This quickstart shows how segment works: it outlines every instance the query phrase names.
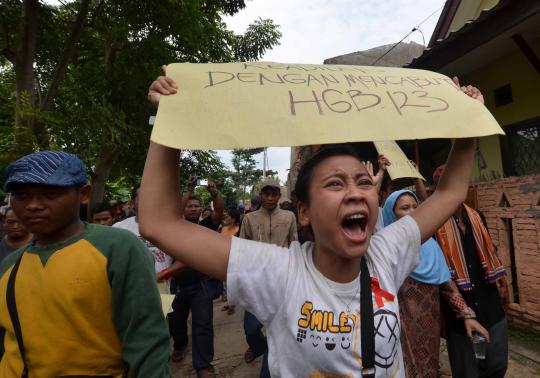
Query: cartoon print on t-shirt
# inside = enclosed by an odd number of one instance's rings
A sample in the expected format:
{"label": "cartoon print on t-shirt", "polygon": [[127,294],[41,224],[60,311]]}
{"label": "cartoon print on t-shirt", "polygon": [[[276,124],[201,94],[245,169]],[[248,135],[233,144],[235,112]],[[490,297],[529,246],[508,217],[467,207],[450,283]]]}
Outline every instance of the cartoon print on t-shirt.
{"label": "cartoon print on t-shirt", "polygon": [[312,343],[313,347],[317,348],[318,347],[321,340],[321,338],[320,336],[311,334],[310,337],[311,340],[312,338]]}
{"label": "cartoon print on t-shirt", "polygon": [[342,336],[341,340],[341,344],[342,349],[346,350],[350,348],[351,345],[350,336]]}
{"label": "cartoon print on t-shirt", "polygon": [[384,348],[388,352],[383,355],[379,353],[375,352],[375,365],[387,369],[393,365],[395,356],[397,354],[399,338],[399,324],[397,316],[395,313],[385,309],[378,309],[374,314],[375,336],[375,344],[390,344],[392,348]]}
{"label": "cartoon print on t-shirt", "polygon": [[[301,343],[308,338],[311,348],[319,349],[319,345],[326,353],[333,353],[350,350],[361,365],[361,356],[359,356],[360,342],[359,332],[360,318],[358,311],[352,313],[345,311],[337,312],[326,309],[317,308],[312,301],[307,300],[302,304],[298,321],[297,342]],[[397,314],[389,309],[396,307],[394,303],[394,295],[380,288],[377,278],[372,278],[372,293],[374,312],[375,340],[376,345],[383,346],[378,348],[375,357],[375,366],[387,370],[395,370],[395,360],[398,352],[399,342],[399,322]]]}
{"label": "cartoon print on t-shirt", "polygon": [[298,330],[297,337],[297,341],[301,343],[305,340],[307,336],[306,335],[307,331],[305,329],[299,328]]}
{"label": "cartoon print on t-shirt", "polygon": [[334,349],[336,345],[334,341],[334,337],[326,337],[326,341],[325,345],[326,349],[330,351],[334,350]]}

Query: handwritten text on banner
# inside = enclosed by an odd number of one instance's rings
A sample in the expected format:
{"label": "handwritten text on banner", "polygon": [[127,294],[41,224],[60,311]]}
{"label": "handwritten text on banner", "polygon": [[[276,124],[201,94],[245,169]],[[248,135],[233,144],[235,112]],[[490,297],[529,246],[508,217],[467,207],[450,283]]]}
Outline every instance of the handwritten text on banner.
{"label": "handwritten text on banner", "polygon": [[447,76],[428,71],[398,68],[326,65],[304,65],[258,62],[252,63],[196,64],[170,64],[167,69],[167,75],[174,79],[179,88],[178,94],[162,97],[152,136],[152,141],[172,147],[193,149],[262,147],[267,146],[285,146],[363,141],[466,137],[481,136],[503,133],[496,121],[484,106],[460,92]]}

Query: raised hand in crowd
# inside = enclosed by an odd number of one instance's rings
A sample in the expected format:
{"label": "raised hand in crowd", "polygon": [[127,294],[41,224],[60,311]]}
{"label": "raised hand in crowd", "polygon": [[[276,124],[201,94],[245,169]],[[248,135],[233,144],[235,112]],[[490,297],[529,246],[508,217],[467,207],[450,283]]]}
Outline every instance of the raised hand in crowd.
{"label": "raised hand in crowd", "polygon": [[378,160],[379,170],[386,171],[388,167],[389,165],[390,167],[391,163],[388,158],[387,159],[384,155],[380,154],[379,156],[378,154]]}
{"label": "raised hand in crowd", "polygon": [[211,196],[214,197],[219,193],[216,185],[214,182],[209,180],[207,185],[207,189]]}
{"label": "raised hand in crowd", "polygon": [[[159,76],[154,80],[149,88],[148,95],[148,99],[151,104],[156,107],[158,106],[161,94],[166,95],[175,94],[178,88],[174,80],[166,76]],[[167,66],[163,64],[162,69],[165,75]]]}
{"label": "raised hand in crowd", "polygon": [[371,177],[376,188],[377,192],[379,192],[383,181],[384,175],[387,169],[391,164],[390,161],[383,155],[381,153],[378,157],[378,163],[379,169],[377,173],[378,174],[374,174],[374,170],[373,165],[370,161],[363,161],[364,166],[365,164],[366,169]]}
{"label": "raised hand in crowd", "polygon": [[363,161],[364,166],[365,166],[367,171],[374,181],[375,179],[375,177],[373,165],[369,160],[367,161]]}
{"label": "raised hand in crowd", "polygon": [[483,95],[479,89],[475,87],[470,85],[466,86],[461,86],[459,80],[458,76],[454,76],[452,80],[461,90],[464,93],[470,97],[479,101],[480,103],[485,104]]}

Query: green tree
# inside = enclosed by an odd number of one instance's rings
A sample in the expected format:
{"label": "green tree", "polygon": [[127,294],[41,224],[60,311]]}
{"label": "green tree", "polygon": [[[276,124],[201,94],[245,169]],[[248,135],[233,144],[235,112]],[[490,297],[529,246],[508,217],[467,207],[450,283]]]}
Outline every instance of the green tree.
{"label": "green tree", "polygon": [[[235,194],[230,179],[230,173],[225,166],[215,151],[183,151],[181,155],[181,168],[182,182],[187,182],[188,176],[197,176],[204,180],[213,181],[216,185],[224,198],[228,204],[233,203]],[[209,206],[211,202],[210,196],[205,187],[197,187],[195,193],[201,199],[203,206]]]}
{"label": "green tree", "polygon": [[[94,188],[92,202],[100,201],[103,197],[107,180],[111,177],[115,182],[121,177],[136,177],[142,170],[150,130],[147,124],[148,116],[154,111],[146,103],[147,86],[159,73],[159,66],[171,62],[228,62],[238,60],[256,60],[278,43],[280,36],[277,26],[270,20],[257,20],[240,37],[227,29],[221,18],[223,14],[232,15],[246,6],[243,0],[152,0],[136,2],[127,0],[67,1],[57,7],[34,0],[5,0],[0,3],[0,50],[2,54],[0,58],[0,114],[10,114],[11,122],[0,121],[3,129],[0,133],[2,161],[9,161],[37,149],[60,148],[78,154],[90,168]],[[187,154],[187,158],[201,157],[201,162],[203,155]]]}
{"label": "green tree", "polygon": [[[232,182],[237,189],[238,192],[237,199],[248,200],[251,192],[251,188],[258,182],[262,180],[263,176],[263,170],[256,168],[255,155],[262,153],[264,148],[256,148],[254,149],[234,149],[232,152],[232,157],[231,162],[233,166],[234,170],[231,174]],[[276,176],[278,172],[271,170],[267,170],[266,173],[267,177]],[[250,191],[246,190],[250,187]]]}
{"label": "green tree", "polygon": [[246,188],[252,186],[257,181],[256,176],[256,162],[254,156],[262,151],[262,149],[233,149],[231,161],[234,171],[231,176],[234,185],[238,190],[238,198],[245,201],[248,197]]}

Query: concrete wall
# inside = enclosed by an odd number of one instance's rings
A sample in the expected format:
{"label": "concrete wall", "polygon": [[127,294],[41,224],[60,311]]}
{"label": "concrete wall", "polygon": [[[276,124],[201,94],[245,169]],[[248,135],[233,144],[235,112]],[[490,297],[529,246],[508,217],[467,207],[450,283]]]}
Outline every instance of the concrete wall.
{"label": "concrete wall", "polygon": [[[490,234],[497,248],[501,259],[507,270],[512,302],[515,293],[519,295],[519,303],[511,303],[509,313],[510,321],[522,326],[530,327],[536,331],[540,332],[540,190],[540,175],[528,175],[530,176],[513,177],[475,184],[476,192],[477,207],[482,211],[486,218]],[[512,253],[514,257],[515,276],[512,275]],[[512,292],[512,285],[517,288],[517,293]]]}

